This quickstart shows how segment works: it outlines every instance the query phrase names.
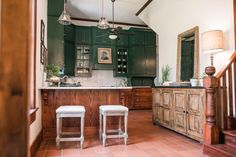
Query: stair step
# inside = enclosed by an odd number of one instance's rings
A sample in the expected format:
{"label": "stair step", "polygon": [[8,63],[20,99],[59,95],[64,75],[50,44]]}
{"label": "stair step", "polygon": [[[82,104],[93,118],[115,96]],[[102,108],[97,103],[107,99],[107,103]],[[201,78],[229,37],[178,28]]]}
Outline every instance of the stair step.
{"label": "stair step", "polygon": [[235,148],[225,144],[208,145],[207,145],[205,143],[203,151],[205,155],[207,155],[211,157],[236,157],[236,150]]}
{"label": "stair step", "polygon": [[236,150],[236,130],[233,130],[229,131],[223,131],[224,135],[224,138],[225,144],[235,148]]}
{"label": "stair step", "polygon": [[235,130],[236,128],[236,117],[234,116],[228,116],[228,123],[227,121],[228,125],[228,128],[226,129],[231,130]]}

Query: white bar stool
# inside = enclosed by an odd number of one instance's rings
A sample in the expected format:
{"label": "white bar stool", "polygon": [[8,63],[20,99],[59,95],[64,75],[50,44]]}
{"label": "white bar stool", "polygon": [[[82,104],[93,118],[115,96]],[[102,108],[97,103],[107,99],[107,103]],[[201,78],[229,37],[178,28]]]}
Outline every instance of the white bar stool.
{"label": "white bar stool", "polygon": [[[56,129],[57,134],[56,141],[57,147],[59,147],[61,141],[80,141],[80,145],[81,149],[84,141],[84,134],[83,136],[84,128],[84,124],[85,108],[82,106],[76,106],[70,105],[72,106],[60,106],[56,111],[57,119],[56,123],[57,131]],[[67,118],[70,117],[80,117],[81,119],[81,126],[80,137],[61,137],[61,135],[72,135],[76,133],[74,132],[62,132],[62,118]]]}
{"label": "white bar stool", "polygon": [[[124,142],[126,146],[127,142],[127,138],[128,138],[127,130],[127,126],[128,108],[124,106],[120,105],[103,105],[99,107],[99,116],[100,122],[99,137],[101,141],[102,139],[103,145],[105,148],[105,143],[107,138],[124,138]],[[106,130],[106,117],[108,116],[119,116],[119,126],[118,130]],[[122,131],[121,126],[121,116],[124,116],[124,132]],[[108,135],[106,134],[110,132],[110,133],[117,132],[118,132],[118,134]],[[103,130],[102,127],[102,123],[103,125]]]}

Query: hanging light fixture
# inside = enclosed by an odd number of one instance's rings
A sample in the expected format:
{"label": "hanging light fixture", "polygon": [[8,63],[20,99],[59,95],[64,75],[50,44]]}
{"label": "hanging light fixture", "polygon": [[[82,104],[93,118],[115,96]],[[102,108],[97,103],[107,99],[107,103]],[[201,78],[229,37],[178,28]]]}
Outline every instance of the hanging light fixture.
{"label": "hanging light fixture", "polygon": [[114,26],[114,4],[115,0],[111,0],[112,2],[112,22],[113,20],[111,32],[109,35],[109,38],[113,40],[117,39],[118,38],[116,30]]}
{"label": "hanging light fixture", "polygon": [[102,0],[102,15],[100,19],[99,20],[97,27],[100,29],[105,29],[109,28],[109,25],[105,17],[104,16],[104,0]]}
{"label": "hanging light fixture", "polygon": [[63,25],[70,25],[71,24],[71,20],[70,16],[67,11],[67,0],[64,0],[64,9],[62,13],[58,19],[58,22]]}

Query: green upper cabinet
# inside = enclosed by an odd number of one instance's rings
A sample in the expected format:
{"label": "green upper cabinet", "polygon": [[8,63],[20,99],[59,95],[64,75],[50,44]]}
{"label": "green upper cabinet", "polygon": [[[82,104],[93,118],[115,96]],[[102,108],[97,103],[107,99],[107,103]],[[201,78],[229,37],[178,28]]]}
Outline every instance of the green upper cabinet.
{"label": "green upper cabinet", "polygon": [[132,46],[131,48],[130,46],[129,58],[128,62],[129,74],[130,76],[143,77],[155,77],[156,75],[156,47],[154,46],[148,46],[150,47],[144,46]]}
{"label": "green upper cabinet", "polygon": [[107,28],[106,30],[100,29],[96,27],[92,27],[93,45],[94,44],[98,44],[107,45],[114,44],[115,42],[115,40],[113,40],[109,39],[109,31]]}
{"label": "green upper cabinet", "polygon": [[63,64],[64,52],[64,26],[59,24],[57,20],[57,17],[53,16],[48,16],[48,28],[47,26],[48,32],[47,30],[48,36],[48,41],[47,39],[48,45],[48,63],[51,64],[55,64],[61,66],[63,66],[60,64]]}
{"label": "green upper cabinet", "polygon": [[147,76],[151,76],[155,77],[156,75],[156,46],[146,46],[145,49],[145,75]]}
{"label": "green upper cabinet", "polygon": [[145,29],[131,28],[130,31],[130,33],[133,33],[133,35],[130,35],[129,39],[130,39],[129,41],[130,45],[148,45],[148,46],[152,45],[156,45],[156,33],[153,31],[149,29]]}
{"label": "green upper cabinet", "polygon": [[73,42],[74,44],[75,40],[75,26],[73,25],[67,25],[65,26],[64,27],[64,40],[71,42]]}
{"label": "green upper cabinet", "polygon": [[151,46],[156,45],[156,33],[152,31],[145,31],[145,37],[144,42],[145,40],[145,45]]}
{"label": "green upper cabinet", "polygon": [[129,44],[132,45],[144,45],[144,41],[145,35],[144,31],[140,29],[132,29],[131,27],[130,32],[134,34],[132,35],[130,35],[129,40]]}
{"label": "green upper cabinet", "polygon": [[[115,69],[115,62],[116,58],[115,51],[115,46],[113,45],[93,45],[93,69],[107,70],[111,70]],[[99,58],[98,52],[98,48],[110,48],[111,50],[111,57],[108,53],[107,56],[108,54],[108,58],[112,57],[111,58],[111,63],[100,63],[98,62]]]}
{"label": "green upper cabinet", "polygon": [[64,4],[64,0],[48,0],[48,10],[47,8],[48,12],[48,15],[53,16],[57,16],[57,18],[60,16],[63,10]]}
{"label": "green upper cabinet", "polygon": [[91,37],[92,39],[91,29],[90,27],[76,26],[76,43],[83,44],[91,44],[92,42]]}
{"label": "green upper cabinet", "polygon": [[128,62],[129,74],[132,76],[143,76],[145,73],[145,58],[144,47],[142,46],[132,46],[130,49],[129,53],[129,57],[127,58],[129,58]]}
{"label": "green upper cabinet", "polygon": [[65,39],[64,46],[64,60],[65,68],[64,66],[65,70],[65,75],[72,76],[76,75],[74,74],[75,64],[75,46],[74,42],[66,41]]}
{"label": "green upper cabinet", "polygon": [[[116,41],[116,45],[121,46],[127,46],[129,43],[129,36],[131,35],[127,34],[130,33],[126,30],[123,30],[120,32],[125,34],[119,34],[118,37],[118,39]],[[128,33],[126,34],[124,33]]]}

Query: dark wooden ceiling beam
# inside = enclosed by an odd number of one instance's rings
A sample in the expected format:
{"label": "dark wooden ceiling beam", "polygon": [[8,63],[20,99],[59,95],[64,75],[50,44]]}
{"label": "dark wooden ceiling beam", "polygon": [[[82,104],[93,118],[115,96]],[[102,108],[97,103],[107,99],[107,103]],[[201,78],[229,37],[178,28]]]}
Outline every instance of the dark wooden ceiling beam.
{"label": "dark wooden ceiling beam", "polygon": [[[115,20],[114,24],[121,25],[131,26],[142,27],[149,27],[147,25],[137,24],[130,23],[120,22],[116,22]],[[75,17],[71,17],[72,20],[84,21],[89,22],[98,22],[98,20],[93,19],[79,18]],[[110,23],[112,23],[112,21],[107,21]]]}
{"label": "dark wooden ceiling beam", "polygon": [[154,0],[148,0],[140,9],[135,15],[138,16],[150,3]]}

